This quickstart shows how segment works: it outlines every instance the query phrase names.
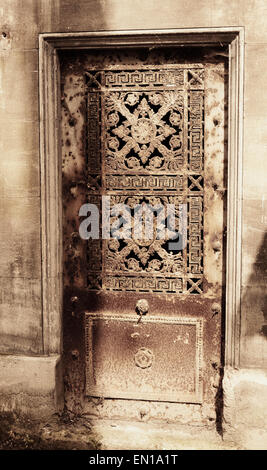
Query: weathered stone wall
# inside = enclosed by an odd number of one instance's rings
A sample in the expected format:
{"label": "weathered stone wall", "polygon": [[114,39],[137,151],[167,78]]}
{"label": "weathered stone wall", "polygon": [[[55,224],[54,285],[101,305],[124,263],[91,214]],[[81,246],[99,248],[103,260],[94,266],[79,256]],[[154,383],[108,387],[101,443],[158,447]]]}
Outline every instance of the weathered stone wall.
{"label": "weathered stone wall", "polygon": [[267,100],[265,91],[267,80],[267,0],[164,0],[78,0],[0,0],[0,74],[0,115],[1,137],[0,176],[0,221],[0,279],[1,291],[0,314],[0,352],[32,355],[41,354],[43,349],[42,334],[41,285],[39,139],[38,80],[38,32],[69,32],[99,30],[117,30],[198,27],[245,26],[245,62],[243,216],[241,334],[241,366],[248,368],[265,368],[267,364],[267,310],[266,285],[267,237],[266,233],[267,217],[267,187],[266,183],[267,161],[267,137],[266,128]]}

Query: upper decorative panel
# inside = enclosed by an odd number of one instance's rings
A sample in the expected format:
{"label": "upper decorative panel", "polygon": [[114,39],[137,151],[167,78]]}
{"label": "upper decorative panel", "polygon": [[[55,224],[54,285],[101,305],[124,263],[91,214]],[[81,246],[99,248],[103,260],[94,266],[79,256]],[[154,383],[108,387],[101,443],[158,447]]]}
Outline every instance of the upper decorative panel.
{"label": "upper decorative panel", "polygon": [[147,203],[152,207],[159,202],[163,206],[174,204],[178,213],[180,204],[187,204],[187,242],[182,250],[175,252],[169,251],[167,241],[157,239],[156,235],[147,240],[137,238],[96,242],[92,243],[88,250],[88,289],[159,291],[165,292],[202,293],[203,259],[203,202],[204,180],[204,69],[201,64],[187,65],[145,66],[133,69],[129,66],[124,68],[113,67],[106,70],[91,70],[85,73],[87,92],[87,147],[89,202],[100,204],[100,196],[104,194],[110,195],[111,207],[117,203],[127,204],[130,208],[134,201],[140,205]]}

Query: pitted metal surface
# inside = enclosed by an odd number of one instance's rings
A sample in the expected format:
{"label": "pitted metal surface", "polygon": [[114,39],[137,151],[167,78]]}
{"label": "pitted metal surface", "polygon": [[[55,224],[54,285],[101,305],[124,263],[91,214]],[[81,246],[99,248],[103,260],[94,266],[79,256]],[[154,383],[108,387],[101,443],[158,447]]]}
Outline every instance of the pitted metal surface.
{"label": "pitted metal surface", "polygon": [[[224,59],[213,51],[164,49],[156,51],[141,50],[92,52],[62,53],[62,138],[65,266],[64,271],[64,336],[66,355],[65,366],[66,400],[70,409],[83,409],[86,391],[95,379],[110,383],[109,371],[118,363],[120,372],[112,374],[116,383],[111,390],[98,388],[98,397],[114,397],[114,389],[125,391],[125,381],[128,376],[132,384],[136,383],[136,398],[132,387],[132,398],[140,399],[140,388],[135,381],[135,371],[155,374],[151,383],[161,382],[161,377],[157,365],[158,358],[167,353],[169,341],[169,377],[162,390],[162,397],[172,393],[179,383],[185,387],[176,401],[193,401],[187,397],[191,372],[199,374],[204,405],[210,410],[217,407],[220,396],[218,389],[220,371],[223,316],[224,254],[225,207],[227,160],[226,148],[227,140],[226,130],[227,71]],[[142,237],[125,240],[81,240],[79,236],[79,207],[86,202],[93,202],[101,209],[101,195],[110,195],[112,203],[141,204],[146,201],[153,207],[159,200],[162,204],[186,202],[188,208],[187,241],[186,248],[171,254],[160,240]],[[149,368],[136,367],[134,358],[138,348],[130,353],[133,338],[140,338],[135,328],[144,327],[143,320],[150,317],[158,336],[151,350],[148,339],[137,347],[151,351],[153,358]],[[157,323],[157,317],[169,319],[175,316],[184,319],[192,317],[203,321],[203,333],[199,351],[192,336],[178,322],[173,339],[164,322]],[[116,343],[116,337],[120,339],[125,324],[119,320],[120,315],[133,315],[140,296],[149,303],[149,312],[139,324],[135,313],[135,326],[122,342]],[[93,341],[90,350],[83,321],[85,311],[89,316],[95,313]],[[176,345],[179,350],[180,371],[174,370]],[[108,358],[105,344],[112,346],[113,366]],[[191,354],[194,359],[188,372],[186,363]],[[114,321],[100,320],[106,315],[114,316]],[[152,407],[154,414],[161,405],[155,402]],[[186,413],[193,405],[181,405]],[[121,406],[121,414],[127,413],[127,407]],[[144,391],[143,399],[152,400]],[[95,410],[100,407],[94,399]],[[124,360],[129,354],[129,364]],[[196,366],[197,356],[201,366]],[[173,373],[178,382],[172,381]],[[70,351],[80,352],[74,355]]]}

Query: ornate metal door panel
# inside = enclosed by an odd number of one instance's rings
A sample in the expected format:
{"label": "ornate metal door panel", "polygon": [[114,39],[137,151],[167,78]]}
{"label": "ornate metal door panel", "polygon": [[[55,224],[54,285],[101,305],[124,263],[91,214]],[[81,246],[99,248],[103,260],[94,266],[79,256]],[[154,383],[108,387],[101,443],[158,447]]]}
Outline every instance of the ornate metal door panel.
{"label": "ornate metal door panel", "polygon": [[[65,250],[66,258],[65,275],[66,311],[72,306],[73,316],[84,314],[86,381],[86,394],[90,396],[191,403],[213,402],[215,393],[213,385],[218,379],[221,350],[221,317],[223,280],[224,180],[224,139],[225,65],[221,62],[213,63],[203,60],[196,63],[166,59],[166,55],[143,62],[133,54],[120,54],[110,60],[110,56],[103,54],[101,67],[96,55],[84,54],[75,59],[64,58],[62,124],[63,148],[63,185],[65,192]],[[77,217],[82,203],[94,204],[103,213],[102,196],[109,196],[108,214],[112,227],[110,240],[106,234],[98,239],[82,240],[78,237],[79,224],[84,219]],[[174,230],[181,231],[179,224],[182,204],[187,209],[186,222],[186,242],[177,249],[170,243]],[[137,205],[140,211],[142,221],[143,207],[149,207],[153,230],[148,237],[142,224],[134,231],[134,209]],[[156,213],[164,226],[168,223],[165,209],[169,204],[175,207],[175,226],[161,238],[156,220]],[[119,212],[113,210],[121,204],[127,205],[128,213],[126,228],[128,237],[118,238],[121,228],[118,219]],[[143,315],[137,315],[140,301],[147,305]]]}
{"label": "ornate metal door panel", "polygon": [[[203,228],[203,171],[204,167],[203,144],[203,119],[204,71],[202,66],[187,68],[166,66],[137,69],[111,70],[86,73],[88,90],[88,156],[89,190],[89,202],[95,203],[98,184],[100,193],[110,195],[111,211],[114,204],[125,204],[131,208],[144,204],[154,207],[158,205],[174,204],[178,215],[180,204],[187,204],[189,212],[188,229],[189,234],[187,247],[177,253],[168,252],[166,237],[159,239],[155,229],[153,239],[137,238],[133,233],[131,238],[118,241],[115,237],[109,242],[101,241],[89,244],[88,286],[89,290],[177,293],[203,293],[203,246],[201,232]],[[102,252],[102,260],[98,257]]]}
{"label": "ornate metal door panel", "polygon": [[96,396],[177,402],[202,403],[202,319],[155,316],[143,318],[139,324],[134,315],[122,315],[88,314],[86,321],[87,369],[87,392],[89,396]]}

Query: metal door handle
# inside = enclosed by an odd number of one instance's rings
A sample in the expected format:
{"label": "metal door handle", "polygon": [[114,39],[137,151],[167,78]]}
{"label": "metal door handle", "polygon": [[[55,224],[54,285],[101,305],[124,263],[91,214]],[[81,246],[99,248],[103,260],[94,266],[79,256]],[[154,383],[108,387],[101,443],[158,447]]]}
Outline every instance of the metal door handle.
{"label": "metal door handle", "polygon": [[136,311],[138,315],[140,315],[139,319],[138,320],[138,324],[141,320],[143,314],[144,315],[148,313],[149,305],[147,300],[145,299],[139,299],[136,304]]}

